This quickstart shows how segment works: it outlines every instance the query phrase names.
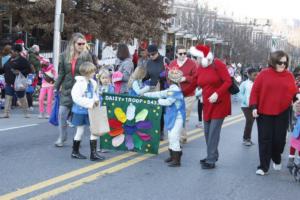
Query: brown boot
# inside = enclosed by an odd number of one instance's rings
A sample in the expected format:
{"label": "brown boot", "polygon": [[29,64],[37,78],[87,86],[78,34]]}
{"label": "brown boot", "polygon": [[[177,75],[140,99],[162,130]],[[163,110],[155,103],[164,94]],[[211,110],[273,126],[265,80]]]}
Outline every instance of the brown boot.
{"label": "brown boot", "polygon": [[9,118],[10,111],[11,109],[12,101],[13,97],[8,95],[5,95],[5,102],[4,111],[4,115],[0,118]]}
{"label": "brown boot", "polygon": [[173,158],[172,162],[167,166],[171,167],[177,167],[181,166],[181,161],[182,151],[173,151]]}
{"label": "brown boot", "polygon": [[30,118],[29,114],[28,113],[28,103],[25,95],[24,97],[19,99],[20,103],[24,113],[24,117],[26,118]]}
{"label": "brown boot", "polygon": [[168,163],[172,161],[172,156],[173,152],[170,148],[169,151],[170,156],[166,159],[164,160],[167,164]]}

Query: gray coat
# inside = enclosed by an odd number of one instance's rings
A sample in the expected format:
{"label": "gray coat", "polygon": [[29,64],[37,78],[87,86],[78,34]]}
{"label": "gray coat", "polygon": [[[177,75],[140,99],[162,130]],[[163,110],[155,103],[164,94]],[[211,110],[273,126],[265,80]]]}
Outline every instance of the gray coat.
{"label": "gray coat", "polygon": [[134,65],[131,59],[129,58],[128,58],[124,60],[117,60],[117,71],[120,71],[123,75],[121,89],[121,93],[127,93],[128,91],[128,82],[130,77],[134,70]]}

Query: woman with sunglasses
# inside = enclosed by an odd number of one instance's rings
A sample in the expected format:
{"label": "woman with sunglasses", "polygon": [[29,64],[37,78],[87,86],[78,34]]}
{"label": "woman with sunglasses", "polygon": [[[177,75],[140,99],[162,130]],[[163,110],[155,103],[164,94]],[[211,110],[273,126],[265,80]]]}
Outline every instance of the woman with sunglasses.
{"label": "woman with sunglasses", "polygon": [[298,91],[294,77],[288,70],[289,56],[283,51],[279,50],[271,53],[268,61],[269,67],[261,71],[255,80],[253,86],[250,97],[250,107],[254,110],[252,111],[253,117],[257,118],[258,136],[259,152],[260,164],[257,169],[256,174],[259,175],[266,175],[269,169],[270,162],[272,158],[274,170],[281,170],[281,155],[283,152],[286,141],[286,136],[288,127],[290,110],[293,99],[295,100]]}
{"label": "woman with sunglasses", "polygon": [[67,138],[67,121],[70,115],[70,113],[73,103],[71,95],[71,91],[73,86],[75,82],[75,76],[79,76],[79,67],[82,63],[87,62],[92,62],[92,58],[90,54],[87,49],[87,43],[85,38],[83,34],[79,33],[74,33],[71,38],[65,51],[60,57],[60,60],[58,70],[58,76],[57,80],[55,84],[55,90],[60,92],[59,120],[59,135],[57,140],[55,143],[55,147],[62,147]]}

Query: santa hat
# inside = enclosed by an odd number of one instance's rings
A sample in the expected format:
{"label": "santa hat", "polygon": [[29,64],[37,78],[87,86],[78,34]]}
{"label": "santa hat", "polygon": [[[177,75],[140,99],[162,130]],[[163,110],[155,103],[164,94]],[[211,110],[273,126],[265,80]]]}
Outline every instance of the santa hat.
{"label": "santa hat", "polygon": [[202,58],[202,60],[201,61],[203,66],[205,67],[212,63],[213,59],[213,55],[211,51],[210,52],[210,47],[206,45],[202,45],[201,44],[197,45],[195,47],[191,47],[190,50],[191,55],[193,56]]}
{"label": "santa hat", "polygon": [[15,41],[15,45],[16,44],[24,45],[25,44],[23,40],[21,39],[19,39]]}

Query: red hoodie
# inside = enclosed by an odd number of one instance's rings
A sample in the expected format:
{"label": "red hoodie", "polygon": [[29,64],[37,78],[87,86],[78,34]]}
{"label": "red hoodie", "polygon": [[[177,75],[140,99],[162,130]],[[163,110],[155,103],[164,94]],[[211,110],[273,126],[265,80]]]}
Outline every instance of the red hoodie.
{"label": "red hoodie", "polygon": [[272,68],[269,67],[259,73],[259,74],[255,80],[252,89],[250,97],[250,106],[257,107],[259,114],[270,115],[278,115],[287,109],[292,103],[293,98],[294,98],[298,91],[295,80],[293,76],[290,72],[286,70],[282,72],[278,72]]}

